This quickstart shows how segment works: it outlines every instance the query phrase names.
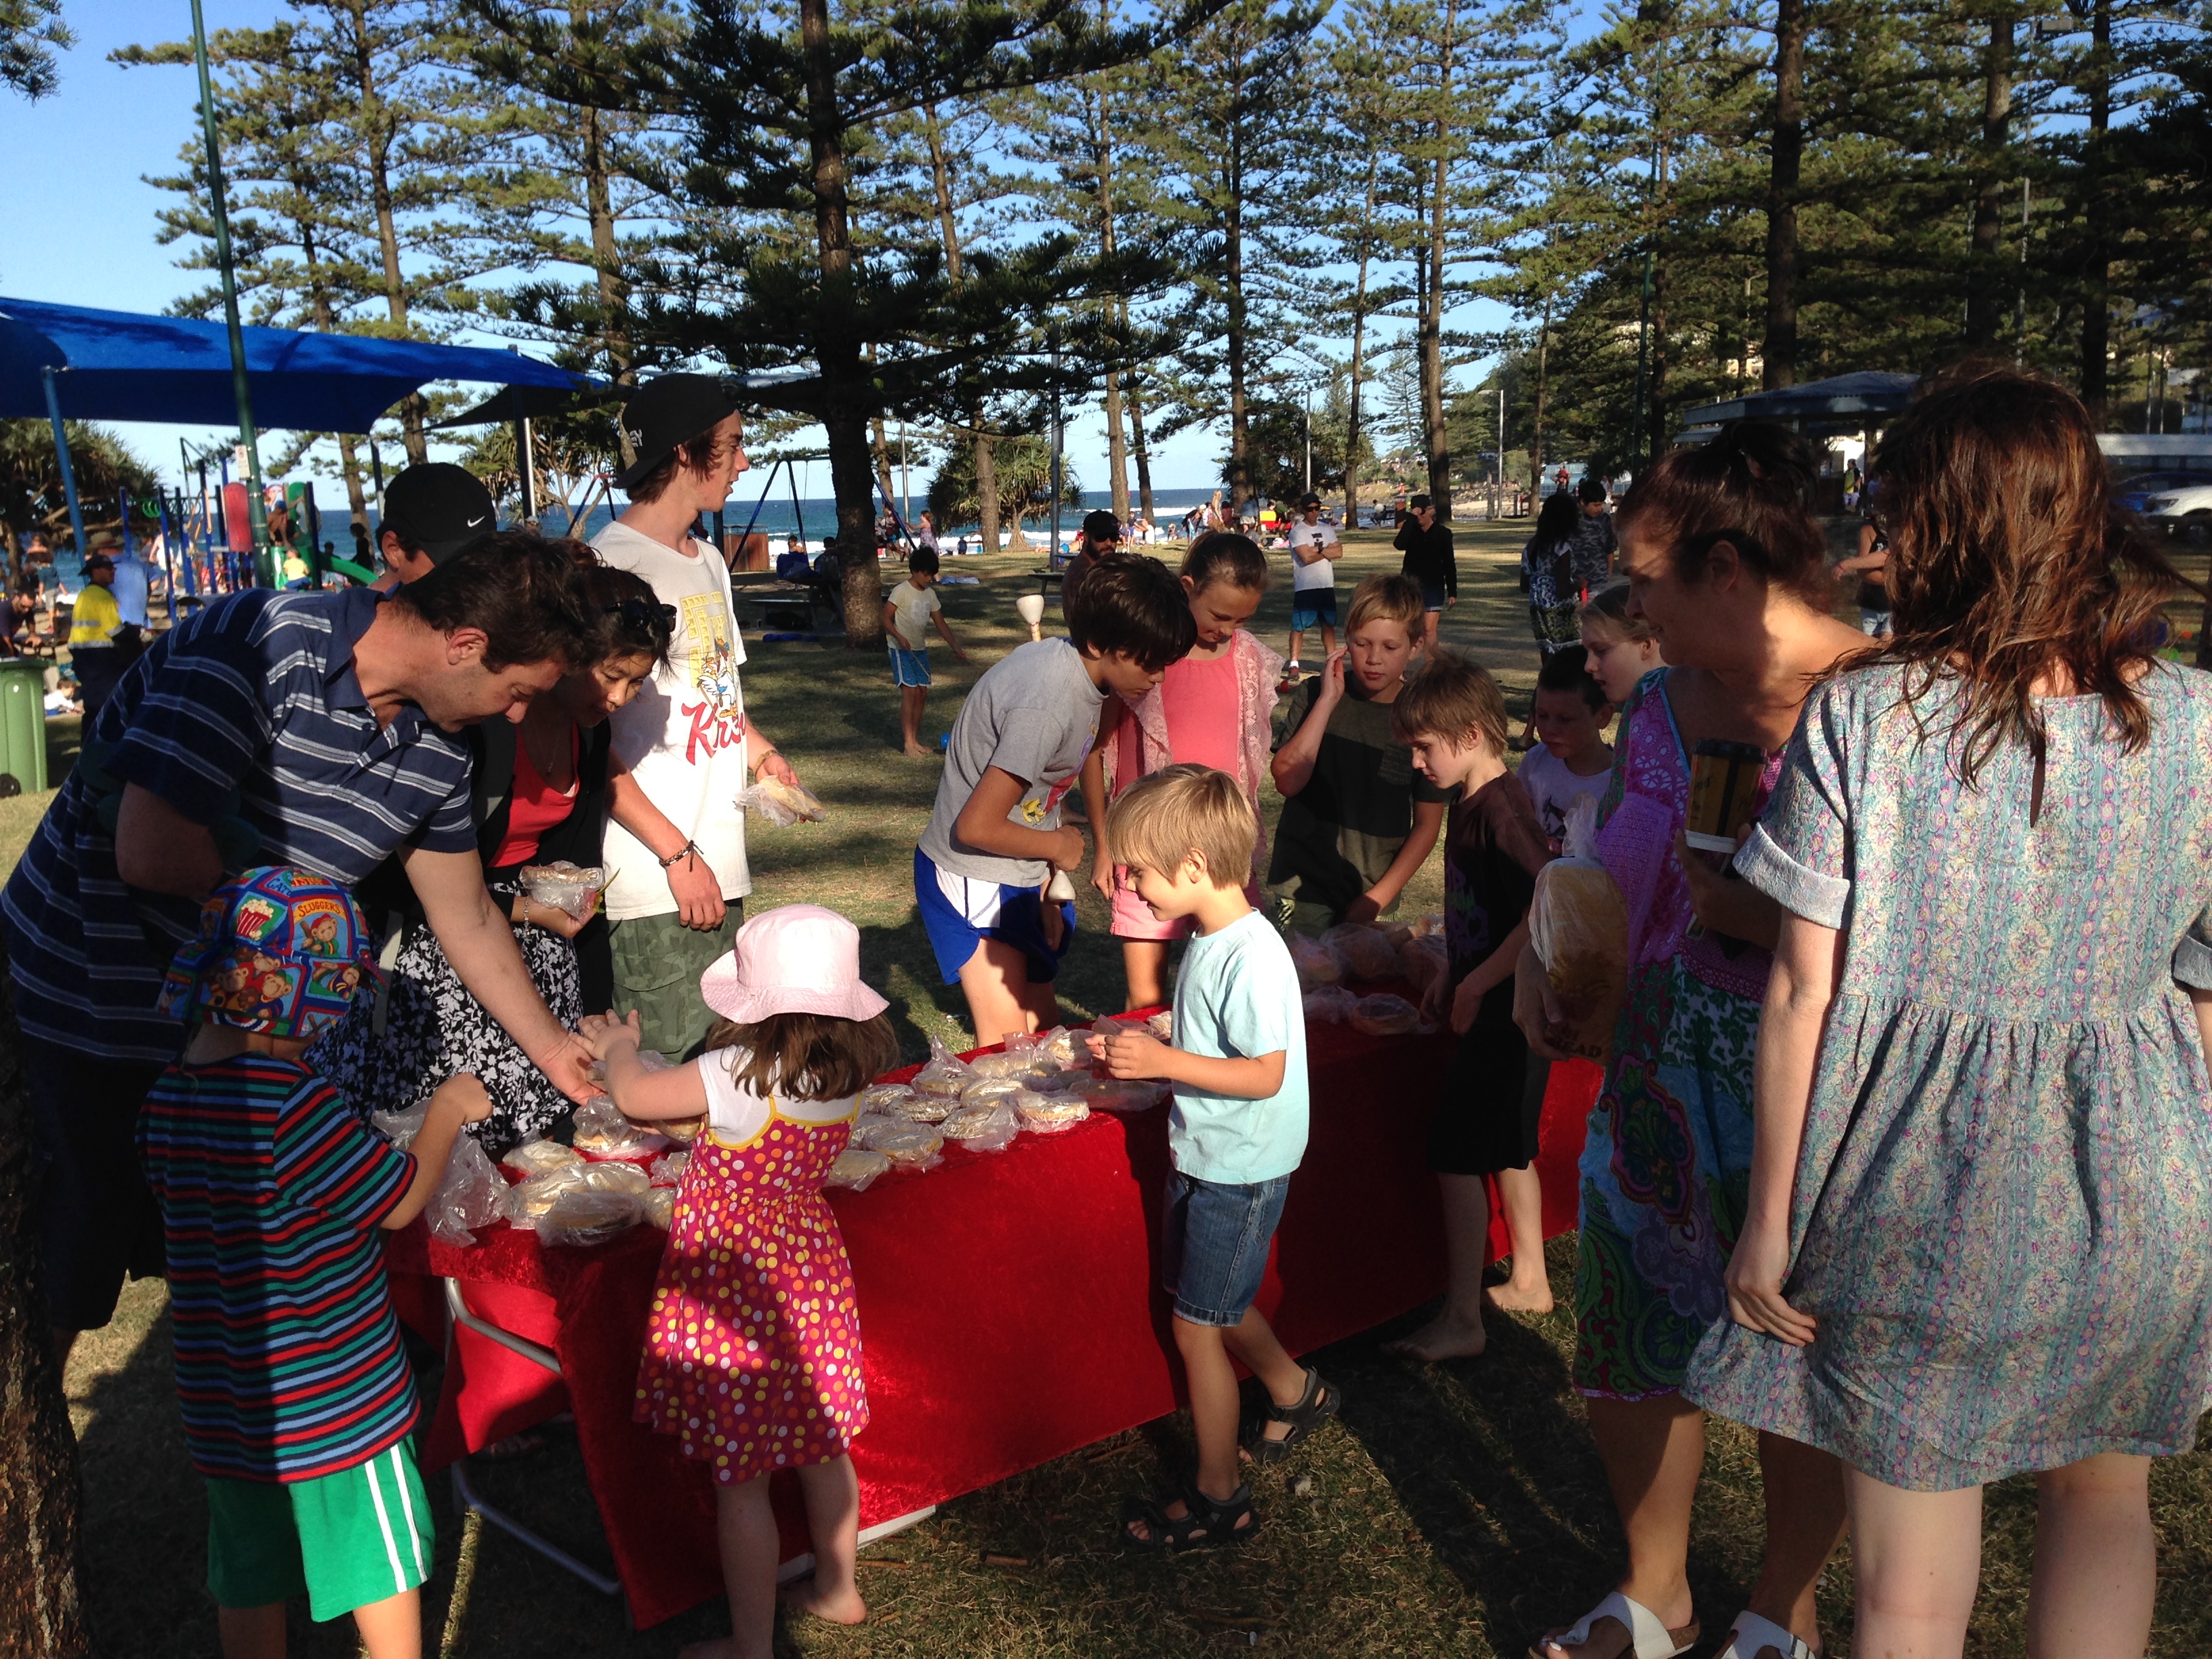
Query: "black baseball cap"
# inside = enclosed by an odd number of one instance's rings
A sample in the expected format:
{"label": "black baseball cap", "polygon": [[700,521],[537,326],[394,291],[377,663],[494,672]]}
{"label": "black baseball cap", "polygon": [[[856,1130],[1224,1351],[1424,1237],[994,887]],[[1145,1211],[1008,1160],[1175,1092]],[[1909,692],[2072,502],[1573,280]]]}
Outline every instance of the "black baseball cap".
{"label": "black baseball cap", "polygon": [[1085,539],[1091,541],[1114,541],[1119,539],[1121,532],[1119,521],[1109,509],[1097,509],[1087,514],[1082,522],[1081,533]]}
{"label": "black baseball cap", "polygon": [[738,382],[724,377],[696,374],[664,374],[639,386],[623,407],[622,425],[638,459],[615,477],[616,487],[626,491],[665,464],[680,446],[704,435],[730,414],[740,411],[743,389]]}
{"label": "black baseball cap", "polygon": [[1301,498],[1299,504],[1301,509],[1310,507],[1318,507],[1322,505],[1322,498],[1318,494],[1309,492]]}
{"label": "black baseball cap", "polygon": [[498,527],[495,504],[486,485],[463,467],[447,463],[425,463],[405,468],[393,477],[384,491],[379,534],[390,531],[409,551],[423,553],[435,566]]}

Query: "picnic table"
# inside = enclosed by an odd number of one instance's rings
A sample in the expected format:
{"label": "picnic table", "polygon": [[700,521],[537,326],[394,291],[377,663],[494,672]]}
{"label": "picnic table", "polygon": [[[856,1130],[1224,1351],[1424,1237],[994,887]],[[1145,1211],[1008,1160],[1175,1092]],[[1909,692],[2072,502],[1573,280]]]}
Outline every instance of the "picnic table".
{"label": "picnic table", "polygon": [[[1180,1369],[1171,1359],[1156,1251],[1169,1111],[1164,1107],[1126,1117],[1101,1113],[1056,1136],[1023,1135],[1003,1153],[980,1156],[948,1143],[942,1168],[885,1176],[865,1193],[829,1192],[854,1269],[872,1420],[854,1444],[864,1541],[913,1523],[945,1500],[1000,1480],[1171,1411],[1183,1395]],[[395,1303],[411,1327],[448,1346],[445,1380],[420,1459],[426,1472],[453,1464],[459,1500],[608,1593],[623,1595],[633,1625],[646,1628],[722,1593],[708,1474],[631,1416],[653,1285],[666,1236],[645,1224],[599,1247],[550,1249],[499,1223],[464,1249],[431,1240],[419,1220],[386,1244]],[[1304,1354],[1404,1313],[1441,1291],[1446,1270],[1437,1184],[1425,1163],[1426,1133],[1455,1041],[1449,1035],[1376,1037],[1319,1022],[1308,1030],[1312,1123],[1309,1150],[1292,1182],[1258,1304],[1290,1352]],[[614,1563],[613,1579],[546,1544],[473,1497],[460,1459],[564,1409],[573,1410],[583,1464]],[[1555,1065],[1545,1106],[1539,1170],[1547,1237],[1574,1226],[1583,1127],[1600,1075],[1592,1064]],[[802,1568],[807,1543],[795,1481],[779,1474],[773,1487],[788,1571]],[[1492,1228],[1493,1254],[1505,1250],[1502,1221]]]}
{"label": "picnic table", "polygon": [[772,577],[765,580],[745,581],[732,578],[732,598],[742,606],[751,606],[750,617],[740,617],[740,623],[750,620],[757,629],[813,633],[813,609],[816,590],[813,586]]}

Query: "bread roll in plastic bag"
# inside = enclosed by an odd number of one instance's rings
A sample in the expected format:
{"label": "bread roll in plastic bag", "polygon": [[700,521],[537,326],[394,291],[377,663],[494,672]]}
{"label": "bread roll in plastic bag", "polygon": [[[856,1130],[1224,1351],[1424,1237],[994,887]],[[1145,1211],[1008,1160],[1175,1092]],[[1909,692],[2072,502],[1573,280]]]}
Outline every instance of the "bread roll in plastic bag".
{"label": "bread roll in plastic bag", "polygon": [[1370,1036],[1393,1036],[1413,1032],[1419,1020],[1419,1010],[1404,998],[1390,994],[1380,994],[1357,1000],[1346,1018],[1354,1030]]}
{"label": "bread roll in plastic bag", "polygon": [[538,1220],[536,1228],[542,1245],[580,1247],[604,1243],[634,1226],[646,1217],[645,1194],[586,1189],[562,1194]]}
{"label": "bread roll in plastic bag", "polygon": [[514,1146],[500,1159],[503,1164],[521,1172],[526,1178],[580,1164],[584,1160],[572,1148],[548,1139],[534,1138]]}
{"label": "bread roll in plastic bag", "polygon": [[953,1054],[941,1039],[933,1035],[928,1040],[933,1057],[913,1079],[910,1085],[917,1094],[956,1101],[969,1085],[975,1080],[975,1073],[969,1065]]}
{"label": "bread roll in plastic bag", "polygon": [[1431,934],[1410,937],[1397,951],[1403,975],[1419,994],[1425,994],[1437,980],[1449,973],[1449,951],[1443,936]]}
{"label": "bread roll in plastic bag", "polygon": [[1358,1000],[1353,994],[1340,986],[1327,986],[1305,992],[1302,999],[1304,1018],[1310,1024],[1316,1021],[1340,1024],[1346,1020]]}
{"label": "bread roll in plastic bag", "polygon": [[1344,963],[1334,950],[1294,930],[1287,933],[1285,938],[1302,991],[1338,984],[1344,976]]}
{"label": "bread roll in plastic bag", "polygon": [[1596,803],[1583,796],[1565,814],[1565,855],[1546,865],[1537,876],[1528,918],[1531,942],[1545,968],[1563,1018],[1560,1024],[1546,1031],[1547,1041],[1561,1052],[1595,1060],[1605,1057],[1626,994],[1627,974],[1626,910],[1618,886],[1595,855]]}
{"label": "bread roll in plastic bag", "polygon": [[861,1147],[848,1146],[835,1161],[824,1177],[824,1185],[848,1188],[857,1192],[864,1191],[892,1167],[892,1160],[884,1153]]}
{"label": "bread roll in plastic bag", "polygon": [[957,1141],[974,1153],[1002,1152],[1019,1133],[1020,1123],[1010,1099],[1001,1099],[973,1105],[963,1104],[945,1119],[939,1127],[945,1139]]}
{"label": "bread roll in plastic bag", "polygon": [[776,779],[763,777],[736,798],[737,805],[778,827],[787,827],[803,821],[819,822],[826,820],[826,810],[817,798],[801,786],[787,784]]}
{"label": "bread roll in plastic bag", "polygon": [[646,1221],[664,1232],[671,1231],[677,1190],[674,1187],[657,1187],[649,1190],[643,1200]]}
{"label": "bread roll in plastic bag", "polygon": [[859,1097],[859,1109],[861,1114],[885,1113],[914,1098],[915,1091],[905,1084],[878,1083],[863,1089]]}
{"label": "bread roll in plastic bag", "polygon": [[1401,970],[1398,955],[1386,934],[1378,928],[1358,923],[1346,923],[1330,928],[1322,935],[1320,943],[1336,952],[1346,976],[1360,981],[1381,981],[1397,977]]}
{"label": "bread roll in plastic bag", "polygon": [[1089,1106],[1079,1095],[1063,1093],[1045,1093],[1025,1087],[1018,1089],[1012,1102],[1024,1133],[1048,1134],[1066,1132],[1089,1115]]}

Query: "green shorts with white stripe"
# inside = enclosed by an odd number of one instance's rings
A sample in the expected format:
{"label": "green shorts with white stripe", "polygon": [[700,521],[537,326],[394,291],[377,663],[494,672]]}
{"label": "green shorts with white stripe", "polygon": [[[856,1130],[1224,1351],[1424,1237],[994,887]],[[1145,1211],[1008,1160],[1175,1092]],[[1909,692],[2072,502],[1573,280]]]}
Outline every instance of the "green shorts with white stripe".
{"label": "green shorts with white stripe", "polygon": [[325,1622],[418,1587],[430,1575],[435,1537],[429,1504],[408,1442],[403,1441],[362,1464],[318,1479],[279,1484],[211,1477],[207,1480],[210,1513],[208,1589],[220,1607],[243,1608],[276,1603],[306,1594],[313,1619]]}

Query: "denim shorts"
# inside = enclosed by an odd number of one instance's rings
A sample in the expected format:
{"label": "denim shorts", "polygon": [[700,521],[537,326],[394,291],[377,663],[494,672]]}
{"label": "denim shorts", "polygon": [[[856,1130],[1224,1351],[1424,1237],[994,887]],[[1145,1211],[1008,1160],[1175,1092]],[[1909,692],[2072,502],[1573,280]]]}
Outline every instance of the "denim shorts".
{"label": "denim shorts", "polygon": [[1292,631],[1302,632],[1324,623],[1333,626],[1337,623],[1336,593],[1334,586],[1297,591],[1293,592],[1290,627]]}
{"label": "denim shorts", "polygon": [[1424,582],[1422,587],[1424,611],[1429,612],[1441,612],[1445,609],[1447,595],[1444,586],[1440,583],[1434,584]]}
{"label": "denim shorts", "polygon": [[1174,1299],[1175,1316],[1188,1322],[1224,1328],[1237,1325],[1257,1296],[1264,1277],[1271,1243],[1284,1206],[1290,1176],[1243,1186],[1215,1183],[1171,1170],[1167,1176],[1163,1215],[1163,1286]]}

